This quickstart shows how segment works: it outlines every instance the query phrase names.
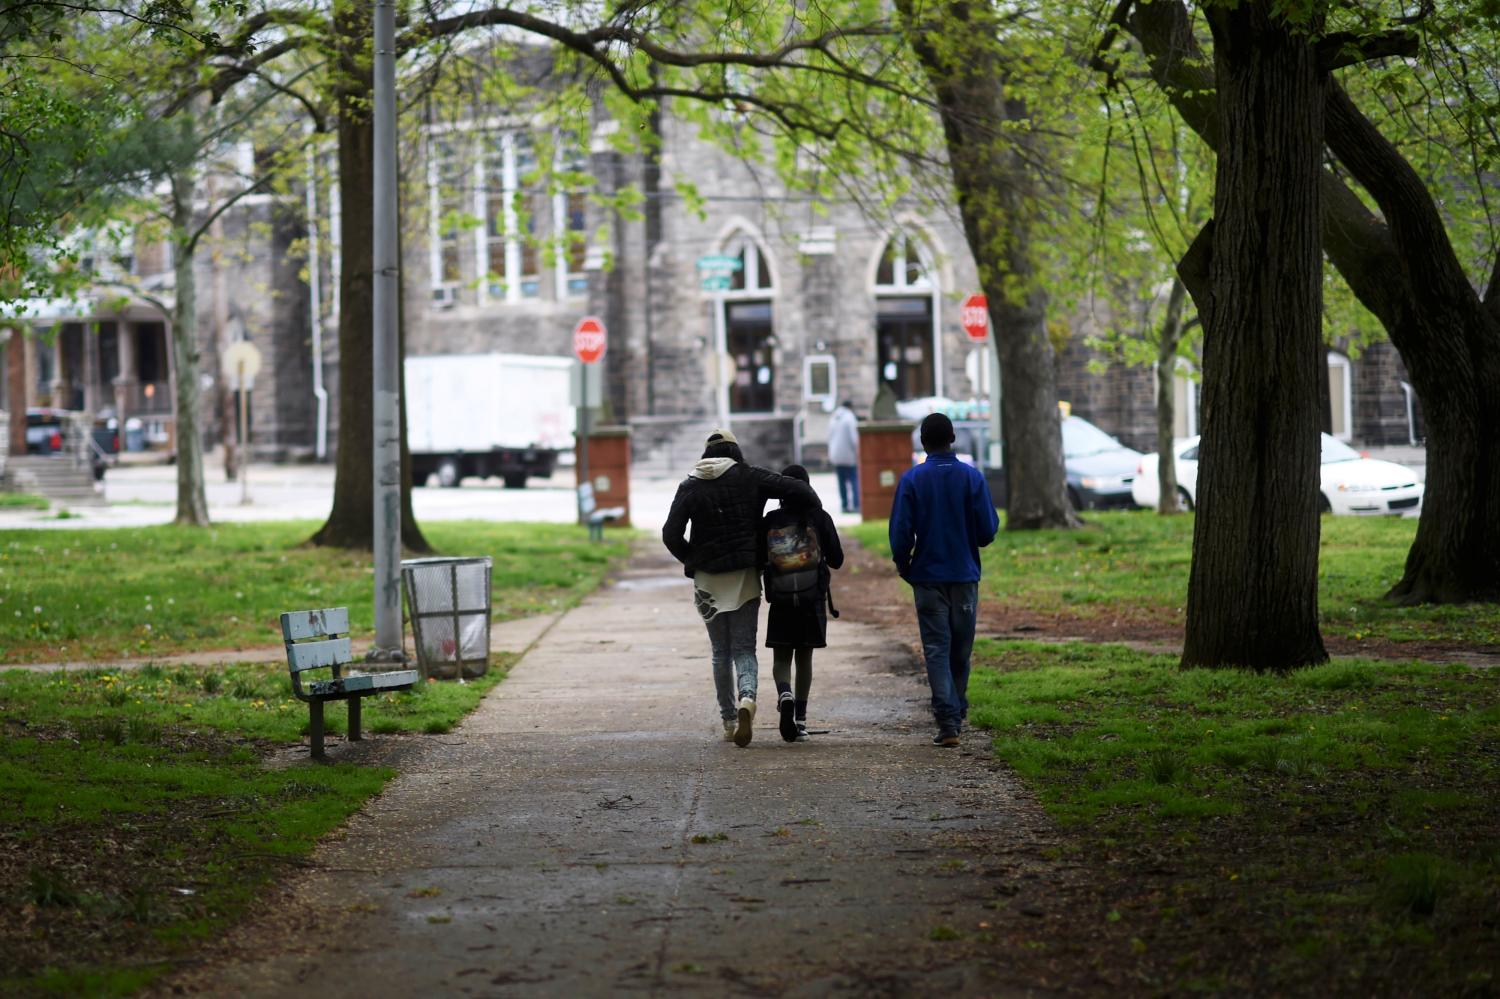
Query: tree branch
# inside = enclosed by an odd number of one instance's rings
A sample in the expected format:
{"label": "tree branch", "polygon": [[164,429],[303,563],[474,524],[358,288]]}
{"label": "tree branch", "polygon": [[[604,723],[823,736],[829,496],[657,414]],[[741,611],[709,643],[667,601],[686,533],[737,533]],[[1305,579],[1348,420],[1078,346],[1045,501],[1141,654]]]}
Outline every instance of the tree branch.
{"label": "tree branch", "polygon": [[239,201],[270,183],[272,175],[268,173],[254,183],[247,186],[228,198],[209,214],[194,230],[187,238],[185,248],[188,253],[195,253],[198,242],[209,230],[215,221]]}
{"label": "tree branch", "polygon": [[1090,59],[1090,68],[1105,75],[1105,89],[1113,89],[1117,83],[1118,62],[1104,58],[1112,47],[1122,28],[1126,27],[1130,11],[1136,0],[1120,0],[1106,23],[1095,50]]}
{"label": "tree branch", "polygon": [[[1411,321],[1414,297],[1387,225],[1371,213],[1357,194],[1327,168],[1321,173],[1322,231],[1325,252],[1363,305],[1390,331],[1404,327]],[[1152,77],[1189,127],[1212,148],[1217,150],[1219,122],[1214,93],[1216,84],[1210,64],[1194,36],[1185,4],[1180,0],[1159,0],[1136,6],[1126,26],[1145,52]]]}
{"label": "tree branch", "polygon": [[1403,30],[1393,30],[1371,35],[1363,35],[1347,32],[1332,33],[1320,40],[1315,49],[1320,69],[1325,73],[1361,63],[1387,57],[1412,57],[1419,53],[1419,40],[1414,33]]}

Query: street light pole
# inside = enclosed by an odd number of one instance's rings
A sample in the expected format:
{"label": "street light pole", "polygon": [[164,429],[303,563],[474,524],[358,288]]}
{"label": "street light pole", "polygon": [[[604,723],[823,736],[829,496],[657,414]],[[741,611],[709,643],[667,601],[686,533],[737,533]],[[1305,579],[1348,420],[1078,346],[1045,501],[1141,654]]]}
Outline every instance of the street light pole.
{"label": "street light pole", "polygon": [[375,641],[368,659],[383,662],[404,662],[399,571],[401,528],[400,491],[400,411],[397,328],[397,313],[399,268],[396,227],[397,213],[394,54],[394,0],[374,0],[373,235],[373,403],[374,603]]}

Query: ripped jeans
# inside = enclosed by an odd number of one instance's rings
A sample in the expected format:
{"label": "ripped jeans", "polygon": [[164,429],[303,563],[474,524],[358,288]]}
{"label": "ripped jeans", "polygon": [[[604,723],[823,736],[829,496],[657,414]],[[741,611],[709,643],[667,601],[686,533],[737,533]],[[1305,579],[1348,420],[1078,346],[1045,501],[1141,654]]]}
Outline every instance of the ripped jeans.
{"label": "ripped jeans", "polygon": [[977,619],[978,583],[912,583],[925,663],[931,689],[932,711],[940,732],[959,732],[968,707],[967,690]]}
{"label": "ripped jeans", "polygon": [[713,675],[720,714],[724,720],[735,718],[739,698],[755,698],[757,693],[758,667],[756,644],[760,599],[752,599],[733,611],[721,612],[705,622],[711,644]]}

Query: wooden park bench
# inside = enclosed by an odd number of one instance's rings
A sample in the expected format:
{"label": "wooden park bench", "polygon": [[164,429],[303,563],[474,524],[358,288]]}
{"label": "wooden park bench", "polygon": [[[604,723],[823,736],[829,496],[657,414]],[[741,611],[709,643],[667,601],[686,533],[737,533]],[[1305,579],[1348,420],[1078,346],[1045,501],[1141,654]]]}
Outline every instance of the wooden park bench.
{"label": "wooden park bench", "polygon": [[[352,661],[347,607],[285,612],[280,617],[293,691],[296,697],[310,705],[311,757],[325,760],[323,704],[328,701],[344,700],[348,702],[348,739],[361,740],[361,699],[370,695],[409,689],[417,682],[418,672],[413,670],[368,673],[344,670]],[[332,671],[330,677],[303,684],[303,673],[324,669]]]}
{"label": "wooden park bench", "polygon": [[593,486],[590,482],[578,486],[579,508],[588,526],[590,540],[602,541],[604,525],[624,517],[626,511],[624,507],[598,508]]}

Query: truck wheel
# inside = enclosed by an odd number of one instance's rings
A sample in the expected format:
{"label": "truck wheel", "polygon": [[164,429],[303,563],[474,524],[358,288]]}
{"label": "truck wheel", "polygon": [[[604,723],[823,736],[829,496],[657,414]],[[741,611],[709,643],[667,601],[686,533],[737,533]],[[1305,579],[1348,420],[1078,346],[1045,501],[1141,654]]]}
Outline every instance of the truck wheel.
{"label": "truck wheel", "polygon": [[454,488],[460,485],[462,477],[458,463],[452,459],[446,459],[438,466],[437,475],[439,485],[446,488]]}
{"label": "truck wheel", "polygon": [[507,472],[502,475],[503,483],[506,488],[515,489],[525,488],[527,480],[527,476],[525,472]]}

